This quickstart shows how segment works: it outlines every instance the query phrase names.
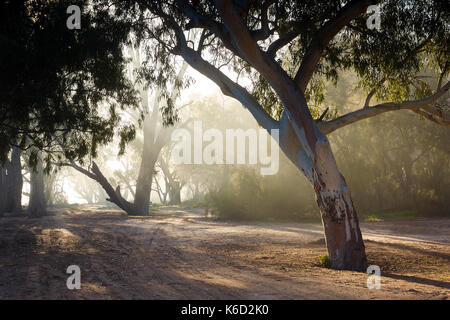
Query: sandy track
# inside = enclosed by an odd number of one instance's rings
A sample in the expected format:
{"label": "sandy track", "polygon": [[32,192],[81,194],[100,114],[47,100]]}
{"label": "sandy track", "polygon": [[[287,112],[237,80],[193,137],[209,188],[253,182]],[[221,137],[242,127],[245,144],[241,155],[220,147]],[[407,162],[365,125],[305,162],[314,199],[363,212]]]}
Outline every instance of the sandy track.
{"label": "sandy track", "polygon": [[[323,236],[320,224],[307,224],[227,223],[204,218],[199,211],[173,208],[159,211],[151,217],[129,218],[114,210],[91,207],[84,207],[79,209],[59,210],[65,213],[39,219],[17,218],[0,218],[0,299],[260,299],[448,299],[450,291],[450,220],[363,224],[363,231],[370,263],[380,265],[383,277],[381,290],[370,290],[366,288],[367,275],[363,273],[331,270],[320,267],[317,262],[317,256],[326,252],[322,240]],[[66,267],[73,264],[80,266],[82,274],[82,290],[68,290],[66,286]]]}

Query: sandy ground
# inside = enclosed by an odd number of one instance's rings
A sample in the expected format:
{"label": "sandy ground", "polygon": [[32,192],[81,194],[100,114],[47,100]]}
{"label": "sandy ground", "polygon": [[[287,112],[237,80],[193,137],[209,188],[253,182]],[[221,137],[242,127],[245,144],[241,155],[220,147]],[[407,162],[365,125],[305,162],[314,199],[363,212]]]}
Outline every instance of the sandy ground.
{"label": "sandy ground", "polygon": [[[375,222],[362,224],[369,262],[380,266],[382,274],[380,291],[366,288],[367,274],[347,271],[330,270],[319,266],[317,256],[326,253],[321,225],[317,224],[279,223],[230,223],[204,218],[201,211],[170,208],[159,210],[152,217],[138,218],[126,217],[118,211],[97,207],[59,209],[58,215],[35,219],[16,217],[0,217],[0,299],[449,299],[450,290],[450,219],[406,222]],[[69,290],[66,286],[66,267],[77,264],[81,269],[81,290]]]}

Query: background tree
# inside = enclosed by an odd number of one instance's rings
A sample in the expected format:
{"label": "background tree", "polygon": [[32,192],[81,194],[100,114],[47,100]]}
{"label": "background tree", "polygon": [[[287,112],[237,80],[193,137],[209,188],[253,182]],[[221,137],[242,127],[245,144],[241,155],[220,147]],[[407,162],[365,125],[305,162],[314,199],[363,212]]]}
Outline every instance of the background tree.
{"label": "background tree", "polygon": [[[140,161],[138,173],[134,190],[132,192],[134,195],[132,203],[122,196],[121,192],[120,183],[115,189],[112,185],[113,181],[105,176],[101,171],[98,165],[93,161],[91,170],[86,169],[72,161],[69,165],[89,177],[98,182],[109,196],[107,200],[112,202],[118,206],[130,215],[144,216],[149,214],[150,200],[155,166],[162,148],[169,143],[171,134],[174,129],[174,126],[164,126],[161,116],[161,112],[168,108],[167,104],[173,102],[179,94],[180,86],[180,81],[176,80],[183,77],[187,67],[187,63],[183,63],[171,87],[169,96],[167,97],[162,93],[163,89],[156,87],[152,97],[150,97],[149,88],[143,85],[137,72],[142,64],[140,49],[139,47],[130,47],[129,52],[131,56],[131,69],[130,76],[135,78],[134,83],[138,89],[140,96],[140,111],[137,115],[132,113],[127,113],[138,123],[142,123],[142,136],[139,145]],[[130,181],[126,181],[125,185],[130,190]],[[172,190],[172,198],[178,194]]]}

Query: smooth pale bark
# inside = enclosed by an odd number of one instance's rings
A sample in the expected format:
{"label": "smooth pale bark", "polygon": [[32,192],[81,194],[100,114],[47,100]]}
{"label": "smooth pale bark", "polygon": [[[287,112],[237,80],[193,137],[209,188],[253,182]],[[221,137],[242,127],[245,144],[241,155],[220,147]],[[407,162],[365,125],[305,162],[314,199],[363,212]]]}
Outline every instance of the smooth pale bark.
{"label": "smooth pale bark", "polygon": [[366,270],[367,266],[367,262],[364,245],[355,208],[345,180],[339,171],[336,164],[330,145],[328,141],[320,146],[316,151],[316,162],[313,168],[313,185],[316,195],[316,199],[320,210],[328,252],[332,267],[336,269],[342,269],[362,271]]}
{"label": "smooth pale bark", "polygon": [[[143,109],[149,113],[145,118],[143,132],[144,136],[143,147],[140,166],[136,186],[135,196],[133,206],[133,212],[128,212],[129,215],[136,215],[143,216],[149,214],[153,178],[155,165],[161,151],[165,144],[168,143],[172,128],[160,128],[159,132],[156,132],[157,124],[160,119],[159,114],[159,105],[160,101],[159,90],[157,92],[155,100],[154,98],[153,110],[150,111],[148,105],[148,91],[142,88],[141,95]],[[139,50],[135,50],[133,54],[135,67],[139,68],[141,63],[140,59]],[[184,63],[176,78],[181,79],[186,71],[188,63]],[[170,97],[175,100],[178,90],[173,90]]]}
{"label": "smooth pale bark", "polygon": [[176,180],[174,172],[170,172],[170,169],[168,164],[163,157],[160,157],[159,163],[164,175],[166,184],[166,190],[168,191],[169,197],[169,204],[173,205],[177,205],[181,203],[181,194],[182,184],[181,182]]}
{"label": "smooth pale bark", "polygon": [[156,131],[156,127],[159,117],[158,112],[159,108],[157,103],[154,104],[153,111],[145,118],[143,130],[144,136],[143,147],[140,166],[138,176],[136,183],[136,189],[134,203],[135,211],[132,215],[148,215],[149,213],[153,177],[155,165],[162,148],[165,145],[166,139],[165,135],[168,133],[166,128],[161,128],[156,138],[155,139]]}
{"label": "smooth pale bark", "polygon": [[31,168],[30,173],[30,197],[27,212],[28,215],[34,217],[40,217],[45,215],[47,209],[45,196],[44,189],[44,179],[43,164],[39,153],[37,162],[35,170]]}
{"label": "smooth pale bark", "polygon": [[[303,117],[302,113],[298,112],[288,121],[299,141],[297,153],[299,159],[295,162],[310,181],[315,191],[317,203],[320,210],[328,253],[332,268],[361,271],[365,271],[367,267],[367,260],[363,241],[356,212],[345,179],[339,171],[327,137],[318,129],[314,120],[309,117]],[[295,104],[294,100],[289,95],[286,100],[287,114],[293,108],[291,104]],[[290,82],[285,85],[290,87]],[[308,122],[308,126],[303,125]]]}
{"label": "smooth pale bark", "polygon": [[286,115],[282,115],[280,130],[280,147],[297,168],[303,172],[314,188],[324,230],[327,248],[332,267],[336,269],[343,269],[365,271],[367,267],[367,262],[364,245],[356,212],[345,180],[339,171],[328,140],[324,140],[316,147],[315,160],[312,165],[301,146],[300,141]]}
{"label": "smooth pale bark", "polygon": [[[136,186],[135,199],[134,201],[135,211],[134,215],[148,215],[149,213],[151,190],[153,178],[153,174],[154,168],[156,161],[153,154],[154,150],[148,148],[144,148],[143,152],[137,181]],[[144,139],[145,141],[145,134]]]}

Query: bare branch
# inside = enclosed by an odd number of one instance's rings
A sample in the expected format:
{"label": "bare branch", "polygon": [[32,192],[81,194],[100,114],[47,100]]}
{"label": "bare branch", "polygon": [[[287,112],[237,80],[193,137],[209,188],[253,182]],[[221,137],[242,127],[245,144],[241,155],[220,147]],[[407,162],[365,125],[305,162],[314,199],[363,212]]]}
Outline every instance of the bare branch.
{"label": "bare branch", "polygon": [[199,72],[203,74],[216,83],[224,94],[234,98],[241,102],[252,114],[261,126],[268,130],[278,128],[278,122],[269,115],[253,96],[249,93],[243,87],[236,83],[215,67],[203,59],[199,53],[187,46],[182,30],[177,24],[172,25],[173,29],[177,35],[178,41],[179,54],[184,58],[186,62]]}
{"label": "bare branch", "polygon": [[57,165],[64,166],[70,166],[92,179],[98,182],[106,192],[110,198],[106,199],[106,200],[111,202],[115,204],[129,214],[135,212],[133,204],[124,199],[121,195],[120,190],[120,185],[115,190],[111,185],[107,179],[100,170],[95,162],[92,163],[92,172],[83,168],[75,163],[74,161],[70,161],[70,163],[60,163]]}
{"label": "bare branch", "polygon": [[369,108],[370,101],[373,96],[376,92],[376,89],[372,89],[374,90],[371,90],[366,98],[364,105],[363,109],[364,108]]}
{"label": "bare branch", "polygon": [[318,122],[323,120],[323,119],[327,113],[329,109],[329,108],[328,106],[325,110],[317,120]]}
{"label": "bare branch", "polygon": [[435,108],[430,105],[434,103],[448,91],[450,87],[450,82],[447,82],[445,86],[441,88],[441,90],[430,96],[423,99],[410,101],[406,101],[402,103],[385,103],[367,108],[362,108],[356,111],[348,113],[333,120],[319,123],[319,127],[324,134],[328,134],[340,128],[355,122],[378,115],[379,114],[391,111],[399,110],[403,109],[410,110],[423,115],[427,111],[434,114],[434,117],[429,114],[426,115],[427,118],[442,125],[448,126],[450,119],[448,113],[440,112],[439,114],[442,118],[442,120],[435,119],[439,112]]}

